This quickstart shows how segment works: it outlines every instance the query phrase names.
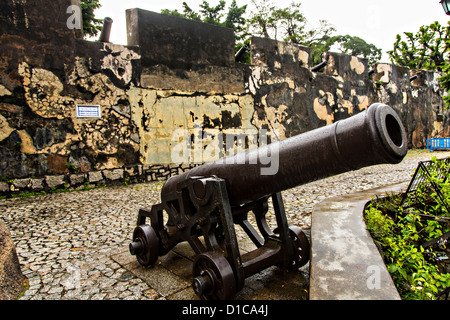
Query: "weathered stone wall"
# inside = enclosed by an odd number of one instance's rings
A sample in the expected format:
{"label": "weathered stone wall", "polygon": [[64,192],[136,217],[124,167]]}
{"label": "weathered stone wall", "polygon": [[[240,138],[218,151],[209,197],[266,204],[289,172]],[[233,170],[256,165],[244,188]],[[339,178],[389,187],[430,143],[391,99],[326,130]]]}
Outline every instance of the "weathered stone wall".
{"label": "weathered stone wall", "polygon": [[[444,109],[444,104],[441,97],[443,93],[438,84],[439,73],[422,70],[409,70],[405,68],[388,64],[377,64],[376,71],[373,76],[373,83],[379,101],[393,106],[400,115],[407,130],[409,145],[414,148],[422,148],[426,147],[426,139],[438,137],[449,137],[449,112]],[[411,77],[417,75],[417,80],[410,81]]]}
{"label": "weathered stone wall", "polygon": [[[222,143],[213,147],[196,143],[214,140],[228,133],[237,134],[267,129],[279,140],[328,124],[357,113],[378,101],[389,104],[398,111],[407,129],[410,147],[423,147],[427,138],[449,134],[448,118],[443,106],[436,73],[410,70],[387,64],[369,66],[366,60],[335,53],[326,53],[323,58],[330,63],[320,72],[311,72],[309,48],[261,38],[253,38],[251,47],[252,65],[234,63],[234,36],[232,30],[136,9],[127,10],[129,46],[79,40],[66,24],[72,13],[67,13],[67,8],[76,1],[70,0],[46,1],[42,0],[26,1],[5,0],[0,5],[0,159],[0,193],[48,190],[67,187],[79,188],[86,184],[120,183],[163,179],[217,157],[218,151],[230,148]],[[101,118],[77,118],[76,105],[97,105],[101,107]],[[173,156],[179,149],[181,143],[185,143],[189,156],[188,163],[174,163]],[[418,79],[410,83],[410,76],[417,73]],[[371,67],[375,72],[369,77]]]}
{"label": "weathered stone wall", "polygon": [[[139,163],[139,138],[137,128],[132,122],[126,89],[131,86],[140,62],[139,49],[74,39],[74,33],[65,24],[70,15],[65,12],[72,1],[55,1],[49,6],[46,1],[3,1],[2,6],[2,32],[0,39],[2,50],[0,58],[1,89],[0,106],[0,156],[0,174],[3,179],[37,177],[68,172],[72,169],[81,173],[99,169],[110,169]],[[76,104],[100,105],[102,112],[101,119],[78,119],[75,114]],[[10,16],[14,9],[20,13]]]}
{"label": "weathered stone wall", "polygon": [[235,65],[234,54],[234,34],[232,29],[217,26],[155,13],[139,9],[131,9],[126,11],[127,19],[127,25],[128,45],[139,46],[141,50],[142,70],[139,83],[144,87],[202,92],[227,93],[243,93],[243,69]]}
{"label": "weathered stone wall", "polygon": [[[448,114],[444,107],[438,82],[439,73],[421,70],[413,70],[389,64],[380,64],[369,66],[367,60],[341,54],[329,52],[324,54],[323,60],[329,63],[321,72],[311,72],[309,48],[267,39],[252,38],[252,74],[248,82],[248,86],[253,95],[258,116],[257,127],[278,128],[283,139],[346,118],[359,112],[376,102],[381,102],[392,106],[399,114],[408,133],[409,148],[422,148],[426,146],[426,138],[448,136],[449,131]],[[418,75],[416,80],[410,81],[412,75]]]}

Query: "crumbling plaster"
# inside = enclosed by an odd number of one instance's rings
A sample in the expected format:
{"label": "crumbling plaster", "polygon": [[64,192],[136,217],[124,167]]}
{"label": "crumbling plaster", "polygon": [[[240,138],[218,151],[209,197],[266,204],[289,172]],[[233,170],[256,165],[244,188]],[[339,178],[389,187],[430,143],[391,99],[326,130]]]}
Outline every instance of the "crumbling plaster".
{"label": "crumbling plaster", "polygon": [[[103,162],[92,163],[92,167],[96,167],[100,169],[120,167],[125,164],[115,157],[121,145],[127,145],[137,152],[139,148],[138,143],[131,138],[136,129],[131,122],[130,117],[116,112],[114,108],[119,102],[128,100],[125,90],[116,87],[106,75],[101,73],[92,74],[87,66],[87,59],[77,56],[75,66],[69,74],[66,86],[76,87],[80,91],[89,92],[89,99],[76,98],[64,94],[64,85],[56,74],[41,68],[32,68],[25,61],[19,65],[19,74],[22,78],[25,100],[33,113],[45,119],[70,119],[74,128],[65,134],[65,139],[58,143],[53,143],[43,148],[35,148],[32,143],[33,139],[25,131],[21,131],[22,146],[28,154],[56,154],[60,156],[69,157],[73,151],[75,144],[82,145],[82,149],[86,149],[101,153],[107,160]],[[77,119],[75,107],[78,104],[101,105],[102,115],[101,119],[89,120]]]}
{"label": "crumbling plaster", "polygon": [[[174,146],[180,142],[174,134],[174,130],[185,130],[189,137],[195,133],[197,126],[202,133],[212,129],[218,130],[224,134],[233,130],[255,129],[252,123],[253,109],[253,100],[250,95],[242,94],[212,95],[204,93],[169,90],[161,90],[137,88],[131,88],[128,93],[131,109],[132,119],[139,129],[140,142],[140,159],[143,164],[172,163],[171,154]],[[194,144],[199,137],[194,137],[191,144]],[[213,159],[203,159],[207,161]]]}

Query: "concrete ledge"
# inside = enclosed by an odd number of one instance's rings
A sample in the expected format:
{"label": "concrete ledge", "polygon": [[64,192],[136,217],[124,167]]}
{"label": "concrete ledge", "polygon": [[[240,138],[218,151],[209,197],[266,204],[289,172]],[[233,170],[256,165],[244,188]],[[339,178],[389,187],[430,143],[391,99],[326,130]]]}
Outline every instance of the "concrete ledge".
{"label": "concrete ledge", "polygon": [[381,256],[370,235],[363,219],[364,206],[376,195],[380,196],[391,193],[400,193],[407,188],[406,182],[353,194],[331,198],[327,199],[314,207],[312,215],[311,243],[310,280],[310,300],[400,300],[400,297]]}

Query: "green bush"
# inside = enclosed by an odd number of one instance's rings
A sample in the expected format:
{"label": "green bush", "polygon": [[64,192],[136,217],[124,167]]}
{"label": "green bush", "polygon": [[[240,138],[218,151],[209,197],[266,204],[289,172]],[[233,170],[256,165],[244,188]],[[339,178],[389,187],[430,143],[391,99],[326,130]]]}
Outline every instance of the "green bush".
{"label": "green bush", "polygon": [[[433,215],[437,217],[442,216],[448,216],[446,209],[439,200],[436,193],[430,189],[429,181],[419,186],[414,199],[415,205],[408,208],[404,213],[404,206],[399,206],[402,195],[392,195],[382,200],[378,199],[371,202],[365,210],[365,219],[367,227],[382,255],[393,280],[402,298],[406,300],[434,300],[446,288],[450,287],[450,275],[445,268],[433,259],[438,255],[438,250],[446,250],[445,244],[424,249],[422,244],[438,237],[450,230],[449,224],[444,224],[434,220],[425,220],[419,214]],[[441,190],[445,200],[450,200],[450,188],[446,180],[433,175],[428,180],[434,181]]]}

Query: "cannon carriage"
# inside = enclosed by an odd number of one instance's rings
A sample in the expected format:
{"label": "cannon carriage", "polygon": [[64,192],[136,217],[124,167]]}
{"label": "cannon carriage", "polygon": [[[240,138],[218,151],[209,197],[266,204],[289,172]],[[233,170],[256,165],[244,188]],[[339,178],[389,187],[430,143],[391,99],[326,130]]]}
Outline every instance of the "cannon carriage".
{"label": "cannon carriage", "polygon": [[[399,117],[391,107],[378,103],[371,106],[366,110],[352,117],[321,128],[256,149],[250,150],[200,166],[167,180],[161,191],[161,203],[153,205],[150,209],[139,209],[137,224],[130,247],[130,253],[136,256],[141,265],[150,266],[181,242],[187,241],[195,253],[193,265],[193,289],[200,298],[206,300],[230,300],[244,287],[245,279],[273,265],[295,270],[307,264],[310,256],[309,240],[301,229],[288,223],[284,208],[281,192],[297,186],[338,174],[372,165],[401,162],[407,152],[406,132]],[[234,225],[240,225],[257,249],[241,255]],[[277,227],[272,231],[266,220],[270,201],[273,206]],[[257,227],[253,227],[248,218],[250,213],[254,215]],[[266,163],[268,153],[277,165]],[[267,170],[269,164],[274,170]]]}

